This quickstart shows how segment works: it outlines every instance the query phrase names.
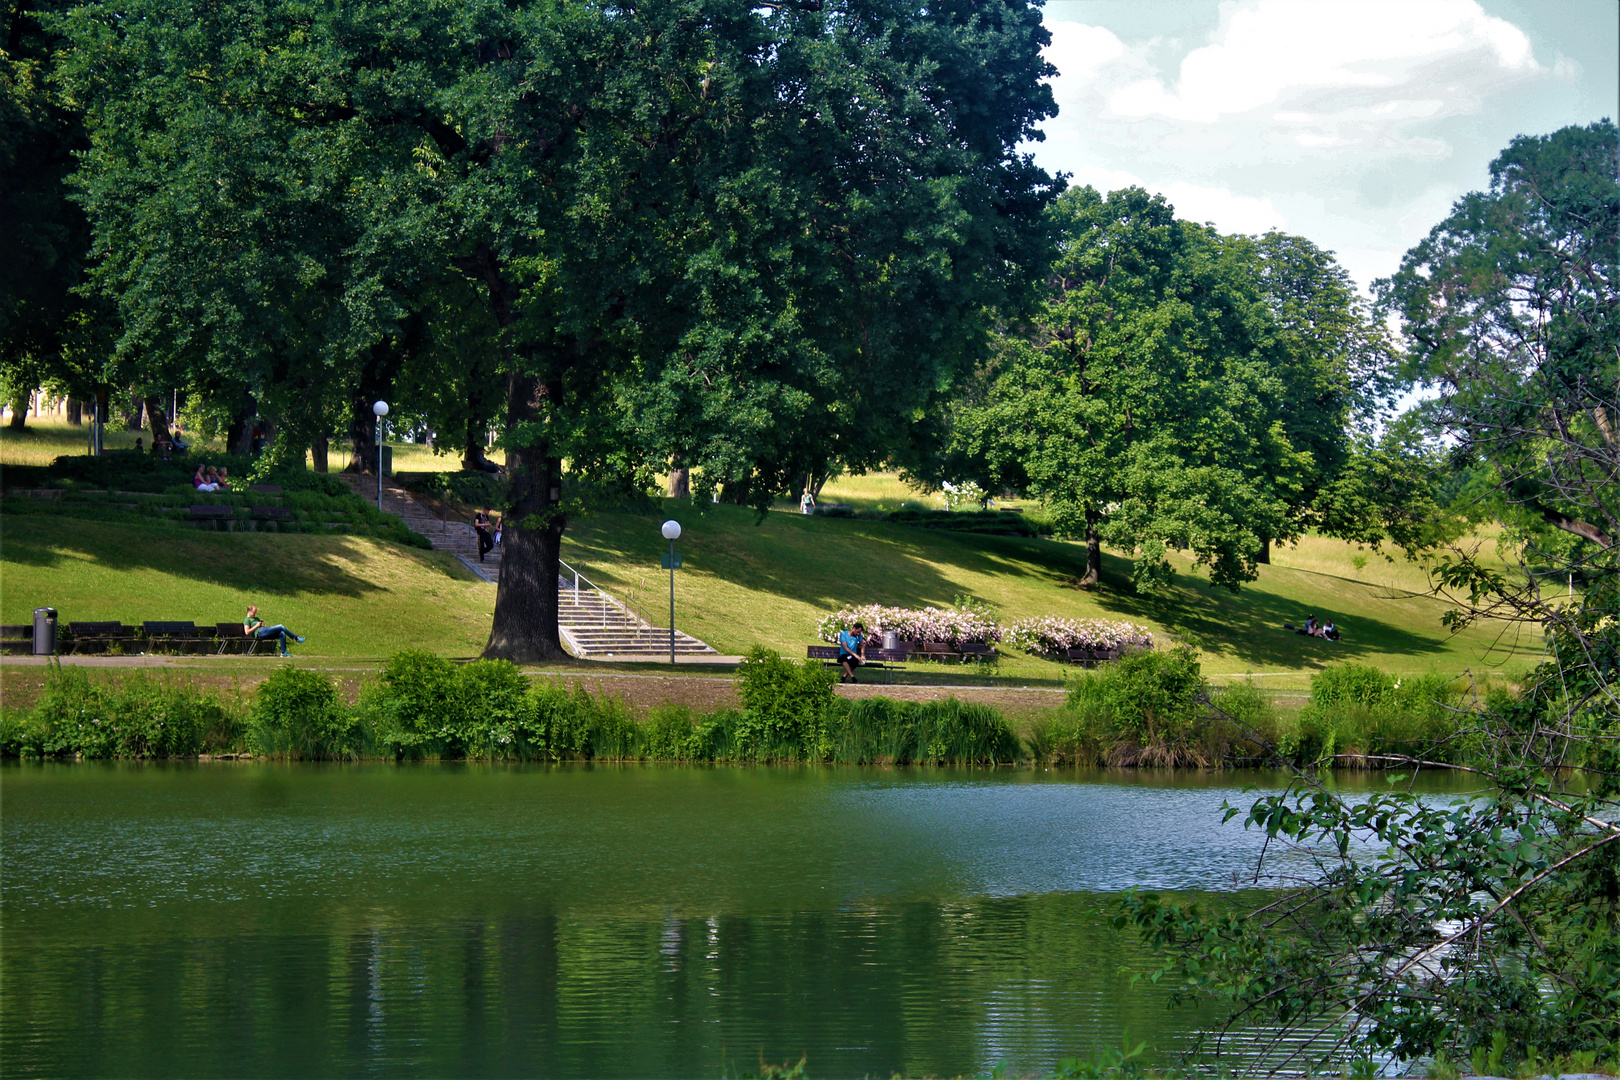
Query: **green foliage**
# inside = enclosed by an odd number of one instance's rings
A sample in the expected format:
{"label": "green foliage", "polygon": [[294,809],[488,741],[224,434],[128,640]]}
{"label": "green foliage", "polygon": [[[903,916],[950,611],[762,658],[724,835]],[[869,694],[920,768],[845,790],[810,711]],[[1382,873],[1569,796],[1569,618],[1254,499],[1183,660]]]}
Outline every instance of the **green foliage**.
{"label": "green foliage", "polygon": [[84,668],[56,663],[48,670],[43,694],[35,709],[25,714],[6,709],[0,717],[0,754],[7,756],[48,757],[81,754],[85,759],[186,757],[209,751],[234,750],[241,742],[242,719],[240,711],[221,698],[176,681],[154,679],[138,671],[110,686],[93,679]]}
{"label": "green foliage", "polygon": [[733,734],[737,751],[742,755],[764,758],[797,757],[802,760],[819,760],[825,755],[826,717],[834,701],[835,674],[817,661],[791,662],[758,645],[747,653],[737,670],[738,693],[744,703],[745,717]]}
{"label": "green foliage", "polygon": [[[1234,589],[1254,576],[1265,543],[1302,535],[1318,492],[1344,465],[1349,417],[1379,395],[1389,361],[1388,343],[1333,257],[1300,238],[1271,233],[1262,238],[1226,237],[1176,218],[1163,199],[1136,188],[1103,195],[1089,188],[1071,188],[1049,208],[1049,221],[1063,239],[1048,277],[1052,289],[1027,333],[1003,339],[996,357],[953,417],[954,450],[936,469],[976,474],[993,490],[1027,490],[1044,500],[1058,532],[1141,550],[1132,570],[1138,588],[1164,587],[1173,577],[1167,550],[1184,547],[1209,571],[1211,583]],[[1087,572],[1093,583],[1101,566],[1094,559]]]}
{"label": "green foliage", "polygon": [[884,520],[951,532],[1034,537],[1039,535],[1040,522],[1035,515],[1016,514],[999,511],[968,510],[964,511],[916,510],[903,509],[883,515]]}
{"label": "green foliage", "polygon": [[1463,763],[1478,749],[1477,741],[1463,737],[1470,717],[1458,704],[1464,690],[1462,682],[1434,674],[1394,678],[1377,669],[1353,662],[1330,666],[1312,677],[1310,701],[1299,715],[1295,758],[1304,766],[1342,754],[1349,758],[1403,755]]}
{"label": "green foliage", "polygon": [[357,758],[362,751],[360,726],[341,698],[332,680],[326,674],[294,667],[280,667],[260,686],[251,709],[248,744],[256,753],[312,760]]}

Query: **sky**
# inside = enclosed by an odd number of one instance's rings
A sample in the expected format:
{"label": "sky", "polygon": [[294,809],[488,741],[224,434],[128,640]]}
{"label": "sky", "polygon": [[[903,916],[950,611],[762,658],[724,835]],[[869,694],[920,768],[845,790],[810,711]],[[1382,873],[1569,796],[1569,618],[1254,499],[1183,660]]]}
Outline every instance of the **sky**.
{"label": "sky", "polygon": [[1043,20],[1054,38],[1045,56],[1060,72],[1051,82],[1060,113],[1043,124],[1046,140],[1028,147],[1043,167],[1104,191],[1135,185],[1164,194],[1180,217],[1212,223],[1225,233],[1260,233],[1272,227],[1305,237],[1333,252],[1362,289],[1397,270],[1401,256],[1445,216],[1455,199],[1489,185],[1488,165],[1514,137],[1620,117],[1620,1],[1604,0],[1047,0]]}

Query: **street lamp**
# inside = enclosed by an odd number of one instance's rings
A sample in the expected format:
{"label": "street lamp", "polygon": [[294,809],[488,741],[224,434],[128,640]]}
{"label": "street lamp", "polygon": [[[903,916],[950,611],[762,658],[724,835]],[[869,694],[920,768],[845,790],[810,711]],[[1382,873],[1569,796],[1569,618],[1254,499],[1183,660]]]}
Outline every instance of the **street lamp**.
{"label": "street lamp", "polygon": [[382,418],[388,414],[389,407],[386,401],[377,400],[371,408],[376,417],[377,467],[377,498],[379,511],[382,511],[382,503],[383,447],[381,431]]}
{"label": "street lamp", "polygon": [[681,565],[675,550],[675,543],[682,531],[680,524],[673,520],[668,520],[661,526],[661,535],[670,542],[670,549],[665,561],[665,565],[670,571],[670,590],[669,637],[670,661],[673,666],[676,662],[674,616],[674,571]]}

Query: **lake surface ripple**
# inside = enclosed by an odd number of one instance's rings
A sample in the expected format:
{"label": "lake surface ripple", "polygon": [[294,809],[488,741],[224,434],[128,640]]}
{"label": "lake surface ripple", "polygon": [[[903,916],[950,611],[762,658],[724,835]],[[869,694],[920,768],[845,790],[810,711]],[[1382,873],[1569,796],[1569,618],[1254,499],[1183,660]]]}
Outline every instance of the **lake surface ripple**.
{"label": "lake surface ripple", "polygon": [[1223,799],[1246,805],[1245,784],[1279,785],[1277,774],[1076,773],[1072,771],[830,768],[198,765],[8,765],[0,769],[4,864],[0,887],[0,1059],[8,1076],[704,1076],[807,1056],[812,1076],[984,1073],[1001,1062],[1026,1072],[1118,1042],[1124,1029],[1169,1051],[1212,1017],[1165,1010],[1163,996],[1119,972],[1147,965],[1133,938],[1107,925],[1113,897],[1130,886],[1206,894],[1209,903],[1241,903],[1261,837],[1220,820]]}

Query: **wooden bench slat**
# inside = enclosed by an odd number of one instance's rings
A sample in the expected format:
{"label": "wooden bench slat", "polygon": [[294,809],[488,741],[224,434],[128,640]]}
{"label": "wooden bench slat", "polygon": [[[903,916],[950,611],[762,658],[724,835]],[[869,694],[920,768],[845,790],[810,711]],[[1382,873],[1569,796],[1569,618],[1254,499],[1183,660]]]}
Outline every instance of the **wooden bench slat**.
{"label": "wooden bench slat", "polygon": [[228,518],[234,517],[234,508],[229,505],[193,505],[189,507],[189,513],[191,517],[199,519]]}

